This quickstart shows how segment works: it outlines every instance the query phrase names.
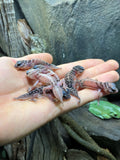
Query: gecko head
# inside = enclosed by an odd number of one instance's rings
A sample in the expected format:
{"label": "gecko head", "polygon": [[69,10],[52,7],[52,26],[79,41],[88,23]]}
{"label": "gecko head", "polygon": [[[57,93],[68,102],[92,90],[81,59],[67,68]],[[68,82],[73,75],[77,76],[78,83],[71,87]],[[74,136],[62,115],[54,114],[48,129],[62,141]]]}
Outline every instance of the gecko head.
{"label": "gecko head", "polygon": [[80,66],[81,65],[77,65],[75,66],[74,66],[72,70],[77,74],[82,73],[84,71],[84,67]]}
{"label": "gecko head", "polygon": [[27,70],[26,73],[27,77],[32,78],[30,79],[34,79],[36,71],[36,69],[32,69],[34,68]]}
{"label": "gecko head", "polygon": [[24,60],[20,61],[17,61],[14,67],[18,69],[20,68],[21,70],[24,66]]}
{"label": "gecko head", "polygon": [[39,65],[36,65],[32,68],[35,69],[39,68]]}
{"label": "gecko head", "polygon": [[62,88],[63,96],[64,100],[65,98],[66,100],[71,98],[70,91],[67,87],[67,89]]}
{"label": "gecko head", "polygon": [[117,87],[116,87],[115,83],[110,83],[110,92],[113,93],[117,93],[118,91]]}

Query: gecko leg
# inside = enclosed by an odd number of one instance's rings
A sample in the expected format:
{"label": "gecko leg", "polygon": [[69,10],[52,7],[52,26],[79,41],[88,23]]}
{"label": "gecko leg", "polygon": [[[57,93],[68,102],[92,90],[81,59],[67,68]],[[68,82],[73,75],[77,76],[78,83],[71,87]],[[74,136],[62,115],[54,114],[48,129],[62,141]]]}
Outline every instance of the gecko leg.
{"label": "gecko leg", "polygon": [[34,89],[35,89],[39,82],[40,85],[39,80],[37,80],[33,85],[33,86],[28,88],[28,92]]}

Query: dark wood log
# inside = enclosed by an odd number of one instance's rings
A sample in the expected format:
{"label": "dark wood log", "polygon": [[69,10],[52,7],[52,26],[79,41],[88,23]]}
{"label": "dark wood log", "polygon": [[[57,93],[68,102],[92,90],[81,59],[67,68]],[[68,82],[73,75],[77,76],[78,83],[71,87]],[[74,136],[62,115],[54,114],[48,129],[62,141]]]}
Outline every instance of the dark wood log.
{"label": "dark wood log", "polygon": [[[58,160],[63,160],[64,155],[67,148],[66,147],[64,143],[60,138],[60,135],[59,130],[56,129],[56,122],[54,121],[51,122],[45,125],[39,129],[37,131],[33,148],[33,152],[31,156],[31,159],[34,160],[38,159],[43,160],[56,160],[60,159]],[[30,135],[29,137],[28,135],[26,139],[27,149],[28,149],[27,151],[29,150],[29,146],[31,139]],[[27,153],[29,153],[28,151]]]}
{"label": "dark wood log", "polygon": [[69,149],[66,156],[68,160],[93,160],[93,159],[87,152],[80,150],[73,149]]}
{"label": "dark wood log", "polygon": [[22,56],[26,54],[28,54],[26,49],[24,48],[24,44],[22,44],[21,38],[18,31],[16,21],[14,6],[14,1],[12,0],[0,0],[0,8],[1,6],[0,11],[0,46],[5,53],[9,56],[16,57]]}

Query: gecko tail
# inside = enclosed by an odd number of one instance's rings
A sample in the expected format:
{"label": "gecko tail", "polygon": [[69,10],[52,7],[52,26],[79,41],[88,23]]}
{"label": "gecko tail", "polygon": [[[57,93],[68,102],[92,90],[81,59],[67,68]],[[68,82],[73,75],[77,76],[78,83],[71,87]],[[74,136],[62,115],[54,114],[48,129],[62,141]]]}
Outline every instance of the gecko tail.
{"label": "gecko tail", "polygon": [[14,100],[27,100],[31,98],[28,94],[24,94],[20,96],[14,98]]}

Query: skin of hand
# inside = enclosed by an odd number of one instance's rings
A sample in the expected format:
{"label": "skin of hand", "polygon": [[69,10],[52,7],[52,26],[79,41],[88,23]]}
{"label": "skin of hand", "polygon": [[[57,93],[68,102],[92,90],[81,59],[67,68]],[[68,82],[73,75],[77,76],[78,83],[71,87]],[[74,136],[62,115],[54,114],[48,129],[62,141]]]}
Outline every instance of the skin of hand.
{"label": "skin of hand", "polygon": [[[97,98],[99,93],[96,90],[84,89],[78,92],[81,99],[80,105],[77,99],[71,95],[71,99],[64,101],[64,104],[59,103],[55,103],[45,97],[41,97],[36,102],[27,100],[25,101],[14,100],[14,98],[26,93],[27,89],[29,88],[30,84],[29,80],[26,78],[25,71],[16,70],[14,67],[16,61],[20,60],[38,58],[52,64],[52,56],[47,53],[40,54],[33,54],[20,58],[0,57],[0,76],[1,74],[0,83],[0,145],[5,145],[3,144],[9,143],[22,137],[28,134],[61,114],[83,105]],[[104,82],[106,81],[111,82],[115,82],[119,80],[119,74],[115,71],[119,68],[119,64],[114,60],[109,60],[105,62],[100,59],[88,59],[69,63],[57,66],[62,69],[56,71],[56,72],[60,78],[63,78],[66,73],[71,70],[74,65],[80,65],[84,67],[85,71],[81,74],[80,79],[85,78],[93,78]],[[101,96],[105,96],[102,93]]]}

